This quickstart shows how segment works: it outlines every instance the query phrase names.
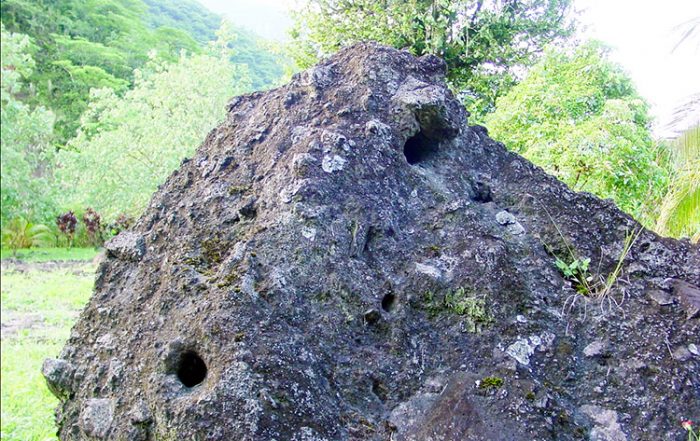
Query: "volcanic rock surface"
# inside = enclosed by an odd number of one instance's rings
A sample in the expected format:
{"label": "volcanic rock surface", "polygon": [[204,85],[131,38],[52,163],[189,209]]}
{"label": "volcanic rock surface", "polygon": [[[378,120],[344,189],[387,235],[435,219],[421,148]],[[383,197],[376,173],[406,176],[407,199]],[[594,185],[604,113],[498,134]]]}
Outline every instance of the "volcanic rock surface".
{"label": "volcanic rock surface", "polygon": [[[435,56],[420,57],[372,44],[360,44],[342,51],[278,89],[234,98],[226,119],[162,186],[135,227],[107,244],[107,259],[99,266],[95,290],[59,359],[47,360],[42,371],[60,402],[56,417],[61,440],[293,440],[682,440],[688,437],[679,420],[700,417],[700,339],[698,309],[700,250],[688,242],[662,238],[645,229],[609,201],[574,191],[487,136],[485,128],[467,125],[467,113],[444,84],[445,64]],[[590,257],[590,292],[555,266],[557,257],[568,263]],[[622,255],[625,259],[606,294],[599,281],[614,272]],[[624,256],[625,239],[637,238]]]}

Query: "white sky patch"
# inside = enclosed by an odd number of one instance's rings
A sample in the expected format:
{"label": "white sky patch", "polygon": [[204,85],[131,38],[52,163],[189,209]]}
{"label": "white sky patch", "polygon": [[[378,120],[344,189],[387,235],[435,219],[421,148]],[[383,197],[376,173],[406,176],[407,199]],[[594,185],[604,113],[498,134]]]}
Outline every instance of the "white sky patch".
{"label": "white sky patch", "polygon": [[199,0],[203,5],[212,11],[226,17],[233,23],[246,28],[267,39],[279,41],[284,41],[288,39],[287,31],[292,26],[292,20],[289,12],[296,5],[296,0]]}
{"label": "white sky patch", "polygon": [[651,111],[655,119],[655,134],[660,135],[667,134],[663,127],[668,123],[673,109],[694,93],[700,93],[700,40],[688,40],[674,51],[672,51],[682,36],[678,26],[691,19],[700,16],[700,0],[666,0],[662,2],[643,0],[575,0],[575,7],[581,12],[579,20],[586,28],[580,33],[581,37],[595,38],[604,42],[613,48],[611,58],[622,65],[632,78],[639,92],[651,105]]}

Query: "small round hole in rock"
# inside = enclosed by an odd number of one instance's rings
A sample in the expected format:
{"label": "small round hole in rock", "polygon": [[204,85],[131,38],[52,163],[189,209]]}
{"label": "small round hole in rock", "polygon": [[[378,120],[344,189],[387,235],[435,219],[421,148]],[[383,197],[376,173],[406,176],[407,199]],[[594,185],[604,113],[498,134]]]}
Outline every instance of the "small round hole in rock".
{"label": "small round hole in rock", "polygon": [[404,154],[407,161],[410,165],[415,165],[429,159],[437,150],[437,141],[427,138],[422,132],[418,132],[417,134],[407,140],[404,146]]}
{"label": "small round hole in rock", "polygon": [[195,351],[186,351],[181,354],[177,366],[177,376],[184,386],[191,388],[203,382],[207,374],[207,366],[200,356]]}
{"label": "small round hole in rock", "polygon": [[389,293],[384,296],[381,303],[383,311],[389,312],[393,309],[395,301],[395,297],[394,294]]}

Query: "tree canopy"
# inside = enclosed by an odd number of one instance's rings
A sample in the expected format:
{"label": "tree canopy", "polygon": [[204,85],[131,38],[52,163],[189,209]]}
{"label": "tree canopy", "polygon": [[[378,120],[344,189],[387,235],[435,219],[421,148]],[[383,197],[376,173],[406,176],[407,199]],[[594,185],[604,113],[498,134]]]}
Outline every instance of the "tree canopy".
{"label": "tree canopy", "polygon": [[468,109],[479,119],[486,113],[494,109],[495,100],[515,84],[518,71],[534,62],[545,45],[568,35],[572,29],[566,18],[571,0],[514,0],[510,1],[486,0],[312,0],[296,15],[296,25],[292,32],[293,42],[290,49],[297,63],[303,67],[314,64],[318,57],[334,52],[345,45],[364,40],[373,40],[401,49],[406,49],[416,55],[435,54],[445,59],[448,66],[448,80],[463,99]]}
{"label": "tree canopy", "polygon": [[0,38],[1,44],[0,64],[2,75],[0,94],[0,147],[2,160],[0,164],[1,173],[0,188],[2,209],[1,216],[3,226],[8,219],[23,217],[28,218],[43,214],[52,208],[50,195],[53,193],[47,184],[50,165],[52,161],[52,151],[50,143],[55,115],[43,107],[33,107],[23,102],[18,98],[32,94],[21,81],[31,75],[35,66],[34,59],[26,52],[31,40],[24,35],[7,32],[4,26],[0,24],[1,32]]}
{"label": "tree canopy", "polygon": [[629,78],[620,67],[607,59],[604,47],[596,43],[589,43],[570,52],[552,49],[530,70],[527,76],[506,95],[498,99],[495,112],[487,116],[486,124],[494,138],[504,142],[508,148],[524,156],[559,178],[578,191],[587,191],[606,198],[613,198],[621,208],[649,224],[655,201],[659,200],[666,185],[667,173],[664,168],[663,153],[652,139],[648,126],[650,121],[647,104],[639,97]]}
{"label": "tree canopy", "polygon": [[62,198],[62,207],[93,207],[109,218],[114,218],[123,211],[136,216],[145,206],[151,195],[184,158],[192,154],[205,136],[224,115],[226,102],[230,97],[250,90],[250,79],[245,66],[233,65],[225,45],[211,45],[210,51],[192,56],[182,55],[177,63],[170,64],[154,59],[134,72],[134,87],[120,97],[110,88],[92,90],[89,110],[83,115],[77,136],[58,155],[58,175]]}
{"label": "tree canopy", "polygon": [[[63,145],[74,135],[80,124],[80,117],[89,105],[91,89],[110,88],[119,96],[134,85],[133,71],[148,62],[154,55],[160,60],[176,62],[182,50],[192,53],[200,53],[209,41],[215,38],[215,33],[221,23],[221,18],[192,0],[3,0],[1,16],[3,24],[11,31],[26,34],[34,43],[28,48],[36,61],[36,68],[22,81],[36,88],[36,92],[31,98],[31,104],[47,106],[56,116],[56,144]],[[233,64],[249,64],[254,88],[267,88],[276,84],[284,72],[282,58],[251,33],[237,28],[238,37],[230,41]]]}

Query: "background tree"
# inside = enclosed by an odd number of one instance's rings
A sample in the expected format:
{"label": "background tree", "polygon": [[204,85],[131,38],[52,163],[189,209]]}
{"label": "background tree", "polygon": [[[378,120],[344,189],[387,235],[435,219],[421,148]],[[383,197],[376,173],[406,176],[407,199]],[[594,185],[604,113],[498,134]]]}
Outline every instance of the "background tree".
{"label": "background tree", "polygon": [[496,111],[486,117],[486,124],[494,138],[503,141],[508,148],[524,156],[565,182],[575,190],[591,192],[601,197],[614,199],[620,208],[632,214],[647,225],[653,225],[654,211],[667,185],[667,171],[664,167],[663,153],[651,137],[647,105],[638,95],[629,78],[619,66],[607,60],[605,49],[598,43],[589,43],[570,53],[552,49],[529,72],[527,77],[497,102]]}
{"label": "background tree", "polygon": [[[177,62],[182,49],[190,53],[198,53],[206,49],[207,42],[213,40],[222,19],[192,0],[2,0],[1,18],[9,30],[29,35],[35,42],[36,67],[26,81],[34,85],[37,93],[31,97],[31,104],[47,106],[56,116],[56,145],[64,146],[80,126],[80,117],[89,106],[91,89],[109,88],[120,96],[135,85],[133,72],[154,57],[162,61]],[[266,88],[276,85],[283,73],[284,59],[271,50],[258,38],[247,31],[237,30],[241,37],[231,43],[235,49],[232,62],[248,64],[255,88]]]}
{"label": "background tree", "polygon": [[0,63],[1,67],[0,114],[0,147],[2,159],[0,163],[1,175],[0,179],[2,211],[1,221],[4,227],[9,218],[34,218],[50,210],[52,192],[48,184],[52,159],[52,150],[50,146],[54,117],[51,112],[42,107],[33,107],[22,102],[19,97],[31,95],[31,89],[25,86],[22,80],[31,76],[35,63],[29,52],[30,40],[26,35],[8,32],[1,23],[1,48]]}
{"label": "background tree", "polygon": [[296,16],[296,23],[292,33],[294,40],[290,48],[293,57],[301,67],[307,67],[315,63],[318,57],[331,53],[346,45],[363,40],[373,40],[398,48],[404,48],[416,55],[435,54],[445,59],[448,66],[448,80],[477,120],[494,109],[495,100],[516,82],[517,73],[524,67],[533,63],[545,45],[569,35],[572,29],[567,20],[570,0],[374,0],[311,0]]}
{"label": "background tree", "polygon": [[134,72],[135,86],[120,98],[111,88],[93,90],[90,107],[83,116],[77,137],[70,142],[69,146],[58,154],[59,168],[57,172],[64,197],[61,203],[68,207],[92,206],[110,220],[123,212],[138,216],[156,189],[179,164],[183,158],[191,155],[207,134],[224,116],[226,102],[233,96],[250,90],[250,81],[245,66],[232,65],[227,42],[231,38],[230,33],[223,33],[218,43],[212,45],[208,53],[189,56],[183,54],[177,63],[170,64],[154,59],[143,68]]}

